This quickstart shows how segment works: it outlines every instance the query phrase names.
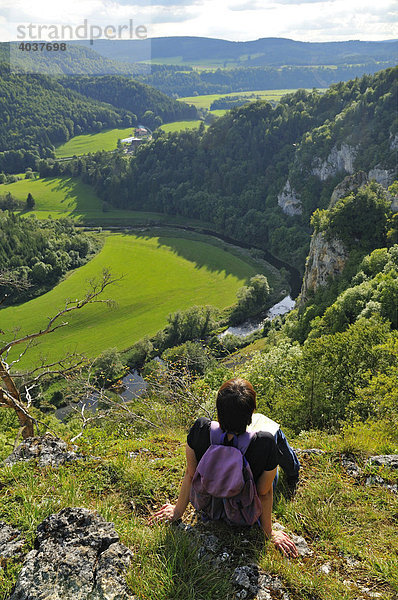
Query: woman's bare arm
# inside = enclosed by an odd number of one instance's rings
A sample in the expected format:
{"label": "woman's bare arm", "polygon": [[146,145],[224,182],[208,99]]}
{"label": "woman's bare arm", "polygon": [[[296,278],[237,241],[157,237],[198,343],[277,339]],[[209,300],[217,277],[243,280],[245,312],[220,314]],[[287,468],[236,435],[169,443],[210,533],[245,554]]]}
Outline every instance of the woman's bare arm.
{"label": "woman's bare arm", "polygon": [[167,503],[152,515],[150,521],[175,521],[182,517],[188,504],[192,480],[196,469],[197,463],[196,456],[194,451],[187,443],[186,448],[186,471],[181,486],[178,498],[176,504]]}
{"label": "woman's bare arm", "polygon": [[277,470],[275,469],[271,471],[264,471],[257,483],[257,490],[262,506],[262,512],[260,518],[261,525],[266,537],[272,540],[276,547],[282,551],[287,556],[297,557],[298,555],[297,549],[294,543],[287,534],[282,531],[273,530],[272,525],[273,486],[273,482]]}

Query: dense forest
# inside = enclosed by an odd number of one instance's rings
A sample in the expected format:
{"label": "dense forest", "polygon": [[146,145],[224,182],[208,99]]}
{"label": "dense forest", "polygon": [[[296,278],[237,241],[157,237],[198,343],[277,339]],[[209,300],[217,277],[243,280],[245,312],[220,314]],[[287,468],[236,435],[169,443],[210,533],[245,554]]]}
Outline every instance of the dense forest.
{"label": "dense forest", "polygon": [[[106,128],[127,127],[136,124],[150,109],[149,120],[158,118],[165,121],[194,116],[197,112],[192,107],[175,101],[160,92],[140,83],[112,77],[97,80],[102,92],[95,92],[96,84],[89,78],[83,78],[80,85],[78,79],[68,82],[77,88],[81,87],[90,95],[90,81],[93,87],[92,96],[98,95],[107,99],[108,103],[84,95],[61,84],[67,81],[44,75],[10,74],[7,64],[0,64],[0,172],[18,173],[29,167],[34,168],[39,157],[53,156],[54,145],[68,141],[71,137],[84,133],[98,132]],[[116,88],[120,92],[116,98]],[[111,105],[112,99],[117,104]]]}
{"label": "dense forest", "polygon": [[261,67],[248,66],[212,69],[208,70],[194,70],[188,66],[184,69],[175,70],[177,68],[167,65],[152,65],[150,74],[137,75],[138,79],[173,97],[183,97],[196,95],[227,93],[243,91],[270,89],[325,88],[332,84],[369,74],[373,74],[385,67],[395,66],[395,60],[385,61],[384,65],[374,62],[358,65],[350,65],[333,67],[321,66],[301,66]]}
{"label": "dense forest", "polygon": [[23,218],[12,212],[0,210],[0,263],[1,267],[0,288],[0,297],[4,305],[16,303],[27,300],[43,293],[56,284],[65,273],[82,265],[93,256],[98,249],[99,244],[95,237],[80,232],[71,221],[64,219],[39,221],[34,218]]}
{"label": "dense forest", "polygon": [[[326,208],[333,189],[346,173],[345,165],[332,157],[343,151],[348,153],[353,172],[362,169],[368,173],[376,167],[391,173],[395,167],[393,146],[396,132],[396,105],[397,69],[388,69],[377,74],[334,85],[324,94],[302,90],[287,96],[274,108],[270,104],[260,101],[231,111],[206,130],[202,127],[197,131],[165,135],[159,134],[153,142],[143,147],[128,161],[120,156],[101,153],[62,164],[43,161],[39,169],[42,176],[63,174],[81,175],[84,181],[91,183],[102,198],[115,206],[196,218],[212,223],[227,235],[266,248],[289,263],[303,269],[308,250],[310,217],[316,208]],[[294,214],[285,214],[278,202],[289,181],[289,194],[299,199],[299,210]]]}
{"label": "dense forest", "polygon": [[[135,113],[138,119],[151,128],[155,128],[165,122],[188,119],[194,119],[197,115],[196,109],[183,103],[172,100],[157,90],[134,80],[119,76],[91,77],[86,76],[74,77],[69,76],[58,80],[65,88],[71,89],[93,99],[111,104],[116,107]],[[155,121],[156,117],[160,118]]]}

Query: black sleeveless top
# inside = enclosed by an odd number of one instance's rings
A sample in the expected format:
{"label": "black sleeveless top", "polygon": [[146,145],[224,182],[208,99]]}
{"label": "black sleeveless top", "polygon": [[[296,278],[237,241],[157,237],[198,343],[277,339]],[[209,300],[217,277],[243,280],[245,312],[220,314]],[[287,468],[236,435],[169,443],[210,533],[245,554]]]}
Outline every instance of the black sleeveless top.
{"label": "black sleeveless top", "polygon": [[[262,475],[263,471],[271,471],[275,469],[278,464],[277,451],[276,443],[273,434],[266,432],[257,432],[252,439],[246,452],[245,456],[251,468],[255,482]],[[194,451],[198,463],[210,445],[210,427],[211,421],[207,418],[200,418],[195,421],[188,434],[187,439],[188,444]]]}

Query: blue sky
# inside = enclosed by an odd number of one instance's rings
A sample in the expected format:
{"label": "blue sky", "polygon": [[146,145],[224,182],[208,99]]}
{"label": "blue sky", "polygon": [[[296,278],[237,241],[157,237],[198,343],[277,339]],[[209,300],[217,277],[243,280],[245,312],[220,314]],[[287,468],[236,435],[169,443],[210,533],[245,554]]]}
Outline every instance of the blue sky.
{"label": "blue sky", "polygon": [[250,40],[262,37],[286,37],[303,41],[378,40],[398,38],[397,0],[190,0],[153,0],[152,6],[143,0],[33,0],[0,0],[0,40],[16,39],[16,26],[29,23],[53,25],[67,24],[77,27],[87,18],[88,23],[102,27],[123,25],[133,18],[134,26],[146,25],[149,37],[183,35],[217,37],[232,40]]}

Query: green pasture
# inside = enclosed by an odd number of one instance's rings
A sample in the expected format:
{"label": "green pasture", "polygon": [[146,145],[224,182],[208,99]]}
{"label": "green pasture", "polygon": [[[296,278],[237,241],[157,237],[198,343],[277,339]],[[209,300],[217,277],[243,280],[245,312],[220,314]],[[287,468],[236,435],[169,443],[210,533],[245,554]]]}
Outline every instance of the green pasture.
{"label": "green pasture", "polygon": [[102,131],[98,133],[88,134],[75,136],[65,143],[56,148],[56,158],[62,158],[92,153],[102,150],[109,151],[117,149],[117,139],[123,139],[132,136],[133,127],[128,128],[118,129],[110,129]]}
{"label": "green pasture", "polygon": [[289,93],[294,93],[296,89],[284,89],[282,90],[264,90],[254,91],[238,92],[215,94],[203,95],[180,98],[177,100],[193,105],[197,108],[204,108],[209,109],[212,103],[217,99],[224,97],[238,96],[241,97],[247,97],[248,101],[253,101],[258,99],[259,96],[262,100],[279,101],[281,97]]}
{"label": "green pasture", "polygon": [[167,133],[172,132],[177,132],[182,131],[188,129],[196,129],[200,126],[201,120],[192,120],[190,121],[178,121],[162,125],[159,129],[160,129]]}
{"label": "green pasture", "polygon": [[19,200],[25,201],[30,191],[35,201],[35,210],[23,213],[27,216],[35,216],[40,219],[50,217],[54,218],[69,217],[78,223],[95,225],[131,225],[144,224],[152,222],[165,222],[177,224],[196,224],[204,226],[203,222],[192,220],[188,221],[182,217],[174,217],[157,213],[124,210],[112,209],[106,212],[102,211],[102,200],[98,198],[91,186],[83,183],[77,178],[63,177],[21,180],[14,183],[0,185],[0,195],[9,192]]}
{"label": "green pasture", "polygon": [[51,291],[22,305],[0,309],[0,330],[5,331],[4,341],[18,328],[18,336],[39,330],[46,326],[47,320],[65,306],[65,299],[83,298],[91,279],[100,277],[103,269],[108,268],[115,277],[123,276],[122,280],[108,288],[102,297],[114,299],[116,308],[110,308],[104,304],[93,304],[71,314],[67,317],[68,325],[41,339],[39,344],[31,348],[21,362],[21,367],[31,365],[43,358],[52,361],[59,359],[67,352],[77,351],[93,358],[106,348],[113,347],[123,350],[146,335],[152,335],[166,325],[166,316],[176,310],[183,310],[191,306],[208,304],[221,308],[233,304],[236,292],[246,280],[257,272],[255,268],[240,258],[219,247],[200,241],[162,235],[155,237],[119,234],[107,234],[102,251],[88,263],[73,272]]}

